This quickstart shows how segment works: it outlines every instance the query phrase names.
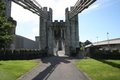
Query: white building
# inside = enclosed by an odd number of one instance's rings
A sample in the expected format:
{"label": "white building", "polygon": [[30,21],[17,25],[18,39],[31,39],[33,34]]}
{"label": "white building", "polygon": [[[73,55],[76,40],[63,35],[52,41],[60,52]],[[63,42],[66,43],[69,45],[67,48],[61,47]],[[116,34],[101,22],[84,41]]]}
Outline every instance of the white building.
{"label": "white building", "polygon": [[111,51],[115,50],[119,50],[120,53],[120,38],[114,38],[116,39],[111,39],[98,42],[91,44],[86,46],[86,48],[88,48],[92,46],[100,46],[102,49],[107,50],[111,50]]}

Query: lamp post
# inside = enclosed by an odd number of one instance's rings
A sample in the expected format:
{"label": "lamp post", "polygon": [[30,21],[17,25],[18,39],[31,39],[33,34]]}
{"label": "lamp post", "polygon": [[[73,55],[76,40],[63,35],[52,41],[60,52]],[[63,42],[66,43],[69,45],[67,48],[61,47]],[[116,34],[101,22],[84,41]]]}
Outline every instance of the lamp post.
{"label": "lamp post", "polygon": [[98,44],[98,36],[96,37],[97,39],[97,46]]}
{"label": "lamp post", "polygon": [[109,40],[109,33],[107,31],[107,37],[108,45],[108,49],[110,49]]}

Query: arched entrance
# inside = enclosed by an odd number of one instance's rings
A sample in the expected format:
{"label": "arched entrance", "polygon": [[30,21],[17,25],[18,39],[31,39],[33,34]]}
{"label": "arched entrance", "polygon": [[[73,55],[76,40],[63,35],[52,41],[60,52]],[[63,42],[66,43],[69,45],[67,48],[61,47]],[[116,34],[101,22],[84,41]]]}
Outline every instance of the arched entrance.
{"label": "arched entrance", "polygon": [[53,23],[52,27],[54,34],[54,54],[57,55],[65,55],[65,31],[66,25],[65,27],[65,22],[62,21],[64,20],[60,20],[60,22],[59,23],[56,19]]}

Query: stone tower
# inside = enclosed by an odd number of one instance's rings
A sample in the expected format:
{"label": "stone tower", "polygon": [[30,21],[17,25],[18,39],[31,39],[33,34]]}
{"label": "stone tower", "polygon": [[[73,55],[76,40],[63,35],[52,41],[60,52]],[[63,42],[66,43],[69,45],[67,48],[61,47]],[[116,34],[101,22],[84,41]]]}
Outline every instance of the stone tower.
{"label": "stone tower", "polygon": [[65,51],[68,56],[70,53],[70,51],[75,52],[76,52],[76,49],[79,48],[79,32],[78,19],[78,14],[71,19],[68,17],[70,17],[69,13],[70,13],[71,10],[72,12],[73,7],[71,7],[70,12],[67,7],[65,11],[65,14],[66,18],[65,16],[66,24],[66,31],[64,32],[66,32],[65,36],[66,34],[65,41]]}
{"label": "stone tower", "polygon": [[43,15],[44,16],[40,17],[40,35],[39,33],[40,37],[40,44],[39,45],[40,49],[45,50],[43,49],[50,48],[48,49],[50,54],[54,53],[53,52],[53,37],[52,26],[51,28],[52,24],[52,10],[50,7],[48,12],[47,7],[43,7],[42,11],[43,9],[42,13]]}
{"label": "stone tower", "polygon": [[11,0],[2,0],[4,3],[6,8],[5,13],[7,17],[11,17]]}

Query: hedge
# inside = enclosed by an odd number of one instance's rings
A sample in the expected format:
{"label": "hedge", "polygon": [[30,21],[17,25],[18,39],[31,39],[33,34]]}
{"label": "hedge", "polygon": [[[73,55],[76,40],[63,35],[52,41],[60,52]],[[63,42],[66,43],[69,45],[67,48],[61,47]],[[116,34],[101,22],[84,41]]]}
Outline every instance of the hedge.
{"label": "hedge", "polygon": [[3,51],[5,50],[0,50],[0,60],[22,60],[33,59],[42,58],[47,56],[47,51],[45,50],[7,50]]}
{"label": "hedge", "polygon": [[92,47],[90,50],[90,56],[91,58],[100,59],[120,59],[120,54],[119,50],[112,50],[114,51],[108,50],[99,50],[99,48]]}

